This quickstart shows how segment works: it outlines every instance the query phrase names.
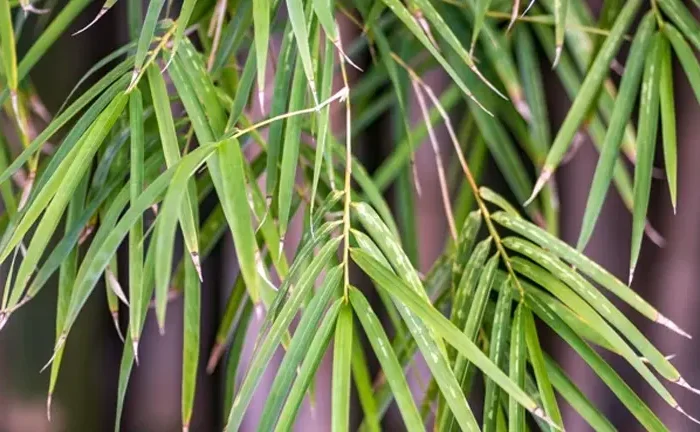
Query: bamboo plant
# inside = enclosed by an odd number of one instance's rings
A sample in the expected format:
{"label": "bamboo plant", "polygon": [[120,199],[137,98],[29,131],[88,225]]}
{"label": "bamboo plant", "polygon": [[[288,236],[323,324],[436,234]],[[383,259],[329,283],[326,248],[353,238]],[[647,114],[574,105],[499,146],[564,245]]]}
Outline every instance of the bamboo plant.
{"label": "bamboo plant", "polygon": [[[622,357],[659,396],[682,415],[690,416],[669,393],[670,383],[698,392],[609,298],[613,297],[680,338],[690,336],[630,288],[644,235],[657,237],[646,219],[657,139],[661,135],[669,194],[676,207],[676,120],[671,62],[676,58],[700,101],[700,24],[681,0],[605,0],[601,17],[595,17],[584,0],[503,1],[419,0],[185,0],[177,6],[163,0],[124,0],[130,41],[92,67],[59,110],[45,123],[29,74],[58,37],[73,28],[76,39],[90,33],[74,24],[90,0],[70,0],[52,13],[23,56],[15,50],[25,15],[42,11],[29,0],[0,0],[0,103],[8,126],[0,131],[1,262],[11,263],[0,307],[0,328],[43,291],[52,275],[58,273],[55,347],[49,360],[48,409],[60,372],[63,350],[78,316],[104,276],[111,313],[128,317],[120,368],[116,427],[118,431],[130,373],[138,363],[139,342],[147,313],[155,313],[160,330],[165,332],[171,297],[183,296],[182,427],[189,430],[200,363],[201,282],[212,276],[200,266],[223,236],[232,235],[240,273],[229,297],[206,368],[222,368],[226,386],[224,430],[237,431],[274,352],[281,346],[285,353],[263,408],[259,430],[290,430],[305,398],[312,393],[320,359],[332,348],[332,430],[349,430],[352,388],[357,391],[362,411],[362,430],[379,430],[388,407],[395,401],[407,430],[565,430],[560,404],[569,403],[595,431],[615,428],[542,348],[537,323],[549,327],[577,352],[646,430],[667,430],[661,420],[598,353],[598,347]],[[419,273],[416,203],[421,180],[414,175],[414,153],[423,142],[434,150],[449,240],[428,274]],[[552,176],[587,133],[600,152],[576,246],[559,240],[558,195]],[[609,189],[619,193],[632,218],[629,284],[621,281],[583,254]],[[382,115],[394,120],[391,151],[372,174],[353,153],[353,143]],[[573,102],[557,130],[550,125],[543,74],[548,63]],[[432,376],[423,396],[409,390],[405,369],[419,355]],[[493,158],[513,198],[507,199],[481,184],[486,159]],[[238,368],[248,324],[263,315],[249,367]],[[291,219],[303,214],[303,238],[289,260],[284,252]],[[446,90],[437,93],[422,77],[429,70],[440,70],[450,80]],[[366,292],[354,286],[358,271],[370,278],[381,302],[370,303]],[[440,158],[437,126],[446,127],[452,165]],[[128,246],[128,274],[116,274],[117,249]],[[110,12],[117,0],[107,0],[91,25]],[[476,375],[483,376],[484,392],[474,393]],[[380,372],[371,375],[367,360],[377,359]],[[394,206],[386,201],[389,186],[396,186]],[[622,48],[630,50],[623,66],[617,57]],[[422,119],[414,126],[408,119],[416,109]],[[83,85],[90,77],[100,77],[91,87]],[[41,152],[51,141],[51,155]]]}

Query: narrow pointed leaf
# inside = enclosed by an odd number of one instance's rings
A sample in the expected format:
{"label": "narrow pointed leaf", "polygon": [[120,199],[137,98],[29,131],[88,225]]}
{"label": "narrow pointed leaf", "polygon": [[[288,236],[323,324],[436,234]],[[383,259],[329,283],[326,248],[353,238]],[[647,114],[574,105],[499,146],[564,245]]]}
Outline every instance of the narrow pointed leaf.
{"label": "narrow pointed leaf", "polygon": [[632,232],[632,242],[630,262],[630,282],[632,279],[640,253],[645,228],[647,221],[646,217],[650,195],[651,181],[656,145],[659,116],[659,104],[661,59],[661,51],[660,47],[662,35],[658,32],[646,59],[640,99],[638,153],[634,176],[634,206]]}
{"label": "narrow pointed leaf", "polygon": [[660,83],[660,106],[662,126],[662,131],[666,179],[667,179],[671,201],[675,214],[677,203],[677,148],[676,115],[674,96],[673,70],[669,43],[667,38],[663,37],[660,42],[661,46]]}

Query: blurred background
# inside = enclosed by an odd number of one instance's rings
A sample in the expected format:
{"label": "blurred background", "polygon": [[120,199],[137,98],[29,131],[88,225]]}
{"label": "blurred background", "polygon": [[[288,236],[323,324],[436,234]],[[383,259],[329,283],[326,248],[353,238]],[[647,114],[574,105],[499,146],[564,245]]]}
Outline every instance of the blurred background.
{"label": "blurred background", "polygon": [[[54,342],[55,296],[56,279],[0,332],[0,432],[95,431],[113,430],[119,364],[122,347],[109,314],[103,288],[95,291],[68,341],[63,366],[53,404],[52,421],[47,421],[45,407],[49,373],[38,373],[50,356]],[[662,249],[645,239],[633,288],[691,334],[700,335],[700,317],[696,310],[700,296],[696,281],[700,281],[700,194],[693,191],[700,180],[700,146],[696,145],[700,130],[700,109],[683,75],[675,73],[679,144],[679,210],[675,216],[662,180],[653,191],[648,219],[667,241]],[[140,350],[141,363],[132,374],[124,412],[123,431],[163,432],[180,430],[180,368],[181,342],[180,301],[173,301],[165,336],[158,335],[153,317],[148,317]],[[91,29],[75,38],[69,34],[85,25],[98,13],[101,3],[95,1],[32,71],[32,79],[50,112],[56,111],[80,77],[98,60],[127,41],[124,4],[118,4]],[[222,418],[223,374],[218,370],[210,375],[203,371],[227,294],[238,271],[230,239],[224,240],[204,263],[202,340],[198,388],[192,431],[220,431]],[[423,193],[418,197],[421,261],[419,270],[426,272],[441,251],[447,233],[432,154],[428,145],[423,145],[416,156]],[[611,191],[586,254],[626,281],[631,218],[616,193]],[[562,236],[568,243],[576,240],[598,153],[587,139],[570,162],[556,173],[561,200]],[[542,338],[549,352],[558,359],[574,380],[621,431],[637,430],[638,424],[577,355],[543,329]],[[664,354],[675,354],[674,363],[691,384],[700,386],[700,366],[696,363],[700,350],[697,344],[629,314]],[[672,431],[700,430],[699,428],[670,409],[644,385],[622,359],[602,353],[638,393],[647,400]],[[329,362],[323,362],[319,374],[319,388],[314,407],[307,403],[295,429],[301,431],[330,431],[328,390],[330,382]],[[391,119],[383,118],[370,128],[371,137],[359,138],[353,145],[369,170],[377,166],[391,145]],[[560,123],[569,103],[556,78],[548,79],[549,108],[554,126]],[[243,425],[243,430],[254,430],[272,376],[264,378]],[[698,397],[679,388],[672,390],[681,405],[688,407],[692,415],[700,416]],[[506,191],[495,165],[488,164],[483,182],[502,192]],[[564,409],[565,423],[571,432],[589,429],[571,410]],[[30,17],[19,41],[24,50],[34,37],[32,27],[45,17]],[[426,77],[437,91],[446,81],[441,71],[430,71]],[[404,428],[397,413],[388,416],[384,425],[388,431]],[[342,23],[345,42],[358,36],[358,29],[346,21]],[[257,330],[255,324],[249,328],[248,342],[251,346]],[[427,380],[414,379],[414,389],[419,393]],[[590,0],[591,7],[597,12],[602,1]],[[417,361],[418,374],[407,373],[408,377],[426,374]],[[282,358],[279,352],[270,369]],[[8,269],[3,265],[2,284]],[[366,64],[370,59],[353,59]]]}

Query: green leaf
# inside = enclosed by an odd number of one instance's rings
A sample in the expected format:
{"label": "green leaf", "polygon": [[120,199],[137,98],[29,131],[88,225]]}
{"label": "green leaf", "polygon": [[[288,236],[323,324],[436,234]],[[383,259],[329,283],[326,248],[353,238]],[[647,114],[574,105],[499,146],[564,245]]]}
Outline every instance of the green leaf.
{"label": "green leaf", "polygon": [[[473,342],[435,309],[410,290],[406,284],[382,265],[360,250],[352,249],[351,253],[354,261],[364,270],[379,284],[379,288],[389,292],[396,300],[414,313],[422,320],[432,327],[435,332],[453,346],[487,376],[492,379],[507,393],[514,398],[529,411],[539,417],[543,417],[543,411],[518,385],[511,380],[494,364],[481,351]],[[453,414],[457,415],[455,408],[451,406]],[[449,404],[449,394],[445,395]],[[464,427],[461,421],[459,426]],[[436,358],[441,357],[437,353]]]}
{"label": "green leaf", "polygon": [[670,19],[689,41],[694,45],[696,49],[700,50],[700,26],[696,19],[680,0],[658,0],[658,5],[661,9]]}
{"label": "green leaf", "polygon": [[[287,119],[285,128],[280,173],[280,183],[277,197],[279,206],[278,210],[280,237],[284,239],[290,217],[290,210],[296,175],[298,164],[302,116],[296,115]],[[305,97],[305,81],[304,72],[301,63],[297,63],[292,83],[288,112],[294,112],[303,108]]]}
{"label": "green leaf", "polygon": [[653,14],[649,12],[639,26],[630,50],[625,67],[625,73],[622,78],[619,92],[605,137],[603,148],[598,161],[592,182],[582,222],[582,226],[577,245],[577,249],[583,251],[591,236],[605,199],[610,182],[612,178],[615,164],[618,159],[618,155],[624,132],[637,98],[644,65],[644,60],[648,54],[648,49],[652,39],[655,23]]}
{"label": "green leaf", "polygon": [[608,73],[610,63],[616,54],[623,40],[628,28],[632,23],[641,4],[641,0],[628,0],[621,11],[590,68],[581,86],[580,90],[567,114],[565,119],[556,136],[534,189],[531,198],[536,196],[562,160],[596,96],[601,85]]}
{"label": "green leaf", "polygon": [[265,86],[268,49],[270,30],[270,19],[271,5],[270,0],[260,0],[253,3],[254,40],[255,46],[255,51],[257,67],[257,74],[258,92],[261,108],[264,103],[264,98]]}
{"label": "green leaf", "polygon": [[484,25],[486,15],[489,10],[492,0],[476,0],[474,15],[474,19],[473,23],[471,45],[471,51],[473,52],[481,30]]}
{"label": "green leaf", "polygon": [[332,401],[331,431],[349,431],[350,411],[351,373],[352,350],[353,344],[353,317],[352,308],[347,303],[341,307],[335,328],[332,381],[331,387]]}
{"label": "green leaf", "polygon": [[127,96],[122,94],[113,100],[107,108],[103,111],[87,133],[69,154],[29,207],[8,241],[0,257],[0,261],[4,261],[14,248],[22,239],[30,227],[43,211],[43,218],[35,230],[23,261],[18,271],[16,282],[9,305],[14,306],[18,301],[30,277],[44,252],[53,232],[60,221],[61,216],[78,184],[88,169],[90,161],[113,125],[121,114],[127,101]]}
{"label": "green leaf", "polygon": [[[181,157],[176,130],[168,96],[165,80],[155,64],[147,67],[147,75],[151,92],[151,96],[158,124],[162,147],[167,167],[173,166]],[[178,212],[185,243],[190,256],[201,279],[201,271],[199,253],[198,224],[193,215],[193,206],[196,202],[196,194],[194,188],[194,183],[191,179],[187,184],[188,189],[182,202],[181,208]]]}
{"label": "green leaf", "polygon": [[[150,206],[159,201],[161,197],[173,180],[175,173],[179,171],[181,179],[188,177],[217,149],[213,144],[198,148],[181,159],[179,163],[162,174],[146,188],[139,198],[122,217],[114,228],[109,230],[103,242],[93,242],[82,263],[77,276],[68,314],[61,335],[63,342],[82,308],[87,300],[100,275],[104,270],[109,260],[128,233],[132,226]],[[144,280],[144,286],[148,287],[151,281]],[[147,256],[145,268],[149,267],[149,260]],[[150,277],[151,273],[144,273]],[[162,223],[160,217],[158,223]],[[158,250],[157,246],[152,250]]]}
{"label": "green leaf", "polygon": [[[57,342],[60,337],[60,332],[63,326],[68,309],[79,264],[79,252],[77,248],[73,248],[61,263],[59,273],[56,315],[56,324],[55,337]],[[66,218],[66,232],[67,234],[77,220],[83,208],[88,184],[87,178],[84,178],[80,183],[68,206]],[[50,411],[51,397],[54,392],[63,355],[62,347],[56,354],[51,370],[48,393],[47,410],[50,417]]]}
{"label": "green leaf", "polygon": [[194,404],[199,358],[201,295],[201,287],[197,270],[190,260],[185,259],[185,271],[183,321],[183,333],[182,394],[182,418],[183,430],[189,430]]}
{"label": "green leaf", "polygon": [[482,219],[480,211],[472,211],[465,220],[457,240],[457,248],[452,267],[451,288],[455,293],[464,273],[468,262],[472,254],[476,237],[480,230],[482,223]]}
{"label": "green leaf", "polygon": [[700,104],[700,65],[692,49],[685,40],[679,31],[672,24],[668,23],[661,29],[670,42],[694,92]]}
{"label": "green leaf", "polygon": [[565,34],[566,30],[567,16],[569,0],[553,0],[554,2],[555,37],[556,51],[554,65],[556,65],[563,49]]}
{"label": "green leaf", "polygon": [[131,86],[135,85],[135,80],[142,71],[150,46],[155,34],[159,15],[165,3],[165,0],[156,0],[149,2],[145,19],[142,25],[137,45],[137,49],[135,54],[134,69],[132,76]]}
{"label": "green leaf", "polygon": [[[402,22],[430,53],[435,59],[445,70],[464,94],[478,104],[478,102],[473,96],[470,90],[455,70],[440,53],[408,10],[399,0],[382,0]],[[473,61],[470,62],[468,53],[462,48],[459,52],[463,54],[463,60],[469,64],[473,65]],[[450,44],[460,45],[453,34],[449,39]],[[428,6],[431,13],[431,19],[437,18],[432,15],[433,11],[437,15],[432,6]],[[444,23],[440,23],[438,27],[440,31],[445,31],[441,27],[447,27]],[[421,6],[424,11],[427,1],[422,0]]]}
{"label": "green leaf", "polygon": [[[511,330],[510,345],[509,368],[509,376],[520,388],[524,387],[525,381],[525,373],[527,358],[526,344],[523,321],[523,305],[522,303],[517,306],[513,320]],[[508,407],[509,432],[517,432],[525,429],[525,413],[521,405],[512,397],[510,397]]]}
{"label": "green leaf", "polygon": [[[471,340],[476,343],[478,332],[480,328],[497,268],[499,261],[499,255],[494,255],[483,267],[483,271],[480,273],[476,290],[470,300],[470,305],[467,312],[465,307],[467,318],[463,325],[463,333]],[[470,379],[472,370],[469,363],[464,356],[458,355],[454,363],[454,371],[460,383],[461,390],[464,394],[468,395],[470,391],[471,383]],[[444,413],[441,419],[441,425],[440,430],[452,430],[453,426],[453,417],[448,413]]]}
{"label": "green leaf", "polygon": [[669,188],[672,206],[675,214],[677,205],[677,148],[676,115],[674,96],[673,71],[669,42],[665,36],[660,39],[660,55],[661,59],[660,70],[660,105],[665,166],[665,172]]}
{"label": "green leaf", "polygon": [[551,143],[551,129],[544,85],[544,80],[540,66],[534,40],[531,32],[527,26],[519,25],[514,32],[515,50],[527,105],[530,109],[531,118],[529,122],[530,132],[537,148],[546,153]]}
{"label": "green leaf", "polygon": [[[561,261],[557,257],[529,242],[515,237],[509,237],[503,240],[503,245],[508,248],[524,255],[533,260],[546,269],[558,279],[564,282],[591,305],[595,310],[615,327],[651,362],[661,375],[672,381],[677,381],[680,376],[678,372],[672,365],[651,343],[631,321],[591,284],[575,271]],[[663,386],[659,387],[665,392]],[[613,345],[618,345],[613,340]]]}
{"label": "green leaf", "polygon": [[528,355],[531,364],[535,375],[540,396],[546,413],[560,429],[564,430],[564,424],[552,385],[550,379],[545,360],[534,319],[530,310],[526,308],[522,308],[521,314],[522,324],[524,329]]}
{"label": "green leaf", "polygon": [[[286,110],[290,94],[291,82],[293,74],[295,70],[294,66],[297,53],[293,48],[293,33],[290,28],[290,24],[288,24],[285,29],[279,56],[274,82],[275,91],[273,95],[270,111],[270,116],[273,117],[283,114]],[[268,134],[266,190],[268,196],[274,196],[278,185],[279,169],[280,159],[282,147],[282,137],[284,126],[287,122],[279,121],[271,123]]]}
{"label": "green leaf", "polygon": [[12,15],[10,5],[10,0],[0,0],[0,45],[6,83],[10,91],[13,95],[13,103],[16,107],[17,101],[17,90],[19,81],[17,67],[16,45],[12,20]]}
{"label": "green leaf", "polygon": [[592,349],[562,321],[549,311],[548,307],[530,294],[531,290],[526,289],[525,297],[528,305],[545,323],[554,330],[578,353],[620,400],[640,422],[644,427],[650,430],[667,430],[661,422],[641,399],[635,394],[621,377]]}
{"label": "green leaf", "polygon": [[286,0],[287,9],[289,16],[289,20],[297,44],[298,54],[302,64],[309,88],[311,91],[315,104],[318,105],[318,97],[316,92],[316,88],[314,74],[314,69],[309,46],[309,37],[307,29],[307,23],[305,15],[305,9],[302,0]]}
{"label": "green leaf", "polygon": [[682,335],[689,336],[675,324],[660,313],[640,296],[602,267],[562,241],[531,223],[519,218],[514,218],[503,212],[498,212],[492,215],[492,219],[505,228],[509,229],[536,243],[576,267],[580,271],[611,292],[649,319],[665,326]]}
{"label": "green leaf", "polygon": [[[489,358],[493,364],[500,368],[505,364],[507,340],[507,336],[509,333],[511,309],[511,290],[506,288],[500,290],[494,313],[493,324],[491,328],[491,342],[489,352]],[[495,381],[485,376],[485,389],[483,419],[483,432],[491,432],[497,430],[497,418],[501,412],[499,398],[500,392]],[[505,284],[511,283],[507,279]]]}
{"label": "green leaf", "polygon": [[611,432],[616,430],[612,424],[603,415],[566,375],[562,369],[555,363],[555,361],[545,354],[545,360],[546,372],[552,383],[559,393],[581,416],[591,427],[597,431],[606,432]]}
{"label": "green leaf", "polygon": [[[332,254],[337,250],[340,239],[335,239],[330,241],[325,245],[299,280],[286,303],[282,306],[266,336],[259,346],[255,355],[249,366],[248,371],[230,409],[225,431],[237,431],[243,419],[243,415],[251,399],[254,391],[259,383],[263,373],[283,335],[293,319],[303,300],[321,271],[328,263]],[[333,271],[338,272],[340,268],[336,267]]]}
{"label": "green leaf", "polygon": [[650,195],[652,171],[656,145],[659,116],[660,73],[662,60],[660,47],[662,35],[657,33],[646,59],[640,99],[638,153],[634,175],[634,205],[632,231],[632,240],[629,281],[632,282],[640,252],[646,224],[646,217]]}
{"label": "green leaf", "polygon": [[367,300],[357,288],[350,287],[349,297],[358,319],[380,364],[387,381],[396,399],[397,404],[403,418],[406,429],[412,432],[423,430],[422,421],[403,371],[389,340],[381,325],[381,323]]}
{"label": "green leaf", "polygon": [[[134,354],[137,355],[137,347],[141,332],[140,319],[146,306],[141,301],[144,289],[143,284],[143,259],[144,255],[143,238],[143,221],[141,217],[134,224],[129,233],[128,247],[129,276],[128,274],[130,303],[129,326],[131,339],[134,346]],[[144,138],[143,105],[141,93],[137,87],[131,92],[129,102],[129,117],[131,133],[130,148],[130,176],[129,185],[131,207],[135,204],[144,188]]]}
{"label": "green leaf", "polygon": [[289,396],[280,416],[275,432],[286,430],[289,425],[293,424],[303,400],[304,396],[314,377],[317,369],[326,351],[335,327],[339,312],[341,308],[345,303],[343,299],[337,299],[329,309],[315,335],[297,375],[296,379]]}
{"label": "green leaf", "polygon": [[353,379],[364,415],[364,422],[367,426],[367,429],[372,432],[379,432],[381,429],[379,422],[373,386],[367,360],[364,353],[364,348],[360,339],[357,333],[353,333],[352,364],[352,373]]}
{"label": "green leaf", "polygon": [[276,421],[282,410],[289,390],[297,374],[297,370],[304,360],[311,346],[322,319],[328,303],[338,291],[342,273],[336,269],[327,275],[321,288],[308,305],[295,331],[287,352],[278,370],[269,392],[260,420],[259,430],[273,430]]}
{"label": "green leaf", "polygon": [[[183,0],[179,15],[176,24],[177,27],[173,36],[171,57],[175,56],[182,41],[186,37],[185,33],[197,1],[195,0]],[[149,7],[150,9],[150,2]]]}
{"label": "green leaf", "polygon": [[[326,106],[321,111],[318,117],[316,133],[316,138],[317,142],[311,191],[311,197],[310,210],[312,213],[321,173],[322,166],[324,159],[331,156],[327,143],[330,132],[330,106]],[[321,100],[327,100],[331,95],[333,83],[334,71],[333,65],[334,59],[333,44],[328,40],[325,45],[324,60],[322,71],[321,88]],[[321,0],[315,0],[314,5],[321,2]]]}
{"label": "green leaf", "polygon": [[[470,307],[474,299],[474,295],[477,288],[484,265],[491,249],[492,240],[490,237],[477,244],[466,265],[455,291],[454,298],[450,315],[450,321],[458,328],[464,328],[470,315]],[[454,358],[454,349],[449,349],[450,358]]]}

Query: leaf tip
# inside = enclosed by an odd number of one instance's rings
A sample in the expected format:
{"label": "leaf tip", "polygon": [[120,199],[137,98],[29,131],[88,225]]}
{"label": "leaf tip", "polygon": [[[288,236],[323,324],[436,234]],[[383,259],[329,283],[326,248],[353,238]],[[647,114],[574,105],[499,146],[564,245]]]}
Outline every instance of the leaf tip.
{"label": "leaf tip", "polygon": [[94,25],[109,9],[104,7],[103,7],[98,13],[92,21],[91,21],[85,26],[72,34],[71,36],[76,36],[84,32]]}
{"label": "leaf tip", "polygon": [[554,60],[553,62],[552,69],[555,70],[560,60],[562,52],[563,52],[563,46],[561,45],[557,45],[556,47]]}
{"label": "leaf tip", "polygon": [[51,422],[51,413],[52,399],[53,393],[51,392],[49,392],[47,397],[46,406],[46,414],[48,422]]}
{"label": "leaf tip", "polygon": [[132,341],[132,348],[134,356],[134,359],[137,366],[139,365],[138,349],[139,343],[139,339],[137,338],[133,338]]}
{"label": "leaf tip", "polygon": [[8,314],[4,312],[0,312],[0,330],[2,330],[6,324],[9,318],[9,314]]}
{"label": "leaf tip", "polygon": [[258,102],[259,102],[261,114],[265,112],[265,92],[264,88],[262,88],[258,90]]}
{"label": "leaf tip", "polygon": [[530,122],[532,119],[532,114],[530,108],[525,99],[520,96],[514,99],[513,97],[513,102],[516,109],[521,116],[526,122]]}
{"label": "leaf tip", "polygon": [[203,282],[203,278],[201,265],[199,253],[194,251],[190,253],[190,255],[191,259],[198,276],[200,282]]}
{"label": "leaf tip", "polygon": [[52,364],[58,353],[65,343],[66,339],[67,336],[63,332],[58,339],[52,355],[46,364],[41,368],[40,373],[42,373]]}
{"label": "leaf tip", "polygon": [[222,354],[224,349],[224,345],[218,342],[217,341],[212,349],[207,363],[206,370],[207,374],[212,374],[214,371]]}
{"label": "leaf tip", "polygon": [[678,334],[689,339],[692,339],[692,335],[691,335],[682,329],[676,324],[668,318],[663,315],[659,313],[654,321],[668,328]]}
{"label": "leaf tip", "polygon": [[545,414],[544,410],[540,407],[536,407],[533,411],[532,409],[532,414],[541,419],[548,424],[551,428],[556,430],[559,431],[563,431],[563,428],[561,427],[557,424],[549,417]]}
{"label": "leaf tip", "polygon": [[678,405],[677,404],[674,408],[690,420],[697,424],[700,424],[700,421],[694,417],[690,415],[682,408]]}
{"label": "leaf tip", "polygon": [[125,343],[125,339],[123,334],[120,328],[119,321],[119,317],[118,310],[115,310],[111,312],[111,313],[114,325],[118,336],[122,343]]}
{"label": "leaf tip", "polygon": [[628,286],[631,286],[634,278],[635,268],[636,270],[636,264],[630,267],[629,272],[628,282]]}
{"label": "leaf tip", "polygon": [[525,207],[529,206],[533,201],[546,184],[552,175],[553,172],[550,168],[544,167],[540,175],[537,180],[532,192],[531,196],[527,199],[523,205]]}
{"label": "leaf tip", "polygon": [[692,386],[681,376],[674,383],[690,391],[695,394],[700,395],[700,389],[698,389]]}

